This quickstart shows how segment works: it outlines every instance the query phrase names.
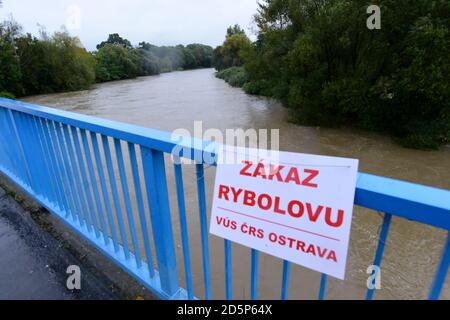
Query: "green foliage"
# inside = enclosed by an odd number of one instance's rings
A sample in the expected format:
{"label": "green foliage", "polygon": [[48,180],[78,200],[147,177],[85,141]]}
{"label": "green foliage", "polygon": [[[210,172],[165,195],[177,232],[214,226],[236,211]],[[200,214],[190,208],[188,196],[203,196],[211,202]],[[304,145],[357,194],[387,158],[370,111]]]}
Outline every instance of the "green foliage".
{"label": "green foliage", "polygon": [[224,80],[232,86],[235,87],[241,87],[245,85],[248,81],[248,77],[246,72],[244,68],[242,67],[230,67],[232,68],[225,69],[221,71],[216,74],[216,77]]}
{"label": "green foliage", "polygon": [[129,40],[122,38],[119,34],[115,33],[109,35],[107,40],[102,42],[96,46],[98,50],[107,45],[113,45],[122,46],[125,48],[132,48],[131,42]]}
{"label": "green foliage", "polygon": [[0,92],[2,96],[11,97],[36,94],[87,89],[96,81],[100,82],[133,78],[140,76],[145,76],[178,70],[211,67],[213,49],[209,46],[198,44],[192,44],[185,47],[181,45],[174,47],[158,47],[142,41],[137,48],[133,47],[129,40],[123,38],[118,34],[110,34],[107,40],[102,42],[97,46],[98,51],[90,53],[84,49],[78,38],[72,37],[64,30],[57,32],[50,36],[42,29],[39,38],[35,37],[30,34],[22,34],[22,27],[13,20],[0,22]]}
{"label": "green foliage", "polygon": [[14,95],[10,93],[5,91],[1,91],[0,93],[0,97],[2,97],[10,99],[15,99],[15,96]]}
{"label": "green foliage", "polygon": [[9,92],[10,94],[19,95],[23,94],[24,90],[22,84],[22,73],[20,69],[20,61],[16,51],[16,39],[20,34],[21,28],[15,21],[11,20],[0,23],[0,92]]}
{"label": "green foliage", "polygon": [[161,72],[169,72],[179,70],[185,70],[201,68],[210,68],[212,64],[212,59],[213,51],[212,47],[200,44],[190,44],[186,46],[181,45],[175,46],[165,46],[159,47],[145,42],[141,42],[138,47],[154,55],[157,59]]}
{"label": "green foliage", "polygon": [[159,47],[146,42],[141,42],[137,48],[130,47],[122,43],[129,43],[129,41],[117,35],[115,39],[119,38],[121,41],[113,41],[109,39],[98,46],[99,50],[95,54],[97,64],[96,68],[97,80],[101,82],[106,81],[134,78],[138,76],[142,76],[158,74],[161,72],[169,72],[177,70],[184,70],[200,68],[207,68],[211,67],[212,54],[213,50],[211,47],[199,44],[191,44],[185,47],[181,45],[173,47],[167,46]]}
{"label": "green foliage", "polygon": [[229,68],[237,66],[241,66],[244,64],[246,55],[249,55],[249,51],[251,50],[252,46],[251,42],[242,29],[237,25],[228,28],[226,38],[223,44],[215,49],[213,54],[212,63],[215,68],[219,71]]}
{"label": "green foliage", "polygon": [[190,44],[183,48],[182,47],[183,57],[183,69],[188,70],[186,69],[209,68],[213,65],[212,64],[213,51],[212,47],[200,44]]}
{"label": "green foliage", "polygon": [[21,27],[14,20],[0,23],[0,91],[9,93],[14,96],[19,96],[60,91],[78,90],[88,88],[95,80],[94,66],[95,62],[93,58],[81,45],[78,38],[72,37],[65,31],[57,32],[50,37],[43,32],[40,39],[21,33]]}
{"label": "green foliage", "polygon": [[23,75],[23,83],[26,94],[34,94],[52,92],[80,90],[89,88],[95,81],[95,77],[94,68],[95,62],[93,58],[81,45],[78,38],[72,37],[66,32],[57,32],[51,37],[46,37],[42,39],[35,38],[28,34],[17,39],[17,51],[20,61],[20,65]]}
{"label": "green foliage", "polygon": [[233,25],[235,26],[231,26],[227,28],[226,38],[233,36],[234,35],[245,35],[245,31],[237,24]]}
{"label": "green foliage", "polygon": [[[255,19],[258,30],[257,41],[236,55],[236,49],[225,55],[223,45],[215,50],[215,67],[220,70],[230,65],[224,62],[224,56],[231,60],[237,56],[244,59],[248,81],[243,87],[246,92],[275,97],[290,107],[295,121],[302,124],[333,126],[349,125],[392,133],[403,145],[421,148],[434,148],[450,139],[450,62],[450,2],[446,0],[385,0],[375,1],[381,6],[382,30],[368,30],[366,24],[368,3],[364,0],[265,0],[260,3]],[[234,32],[230,29],[226,43]],[[241,65],[243,61],[233,62],[232,65]]]}
{"label": "green foliage", "polygon": [[121,45],[105,44],[95,53],[97,80],[101,82],[133,78],[141,75],[142,67],[140,58],[135,49],[129,49]]}

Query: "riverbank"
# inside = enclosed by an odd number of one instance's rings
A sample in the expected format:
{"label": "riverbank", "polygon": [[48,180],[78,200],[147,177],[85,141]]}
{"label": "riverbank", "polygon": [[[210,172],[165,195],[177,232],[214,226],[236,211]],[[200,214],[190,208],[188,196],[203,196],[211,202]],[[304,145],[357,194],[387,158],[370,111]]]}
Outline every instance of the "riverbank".
{"label": "riverbank", "polygon": [[[249,81],[249,76],[244,67],[233,67],[216,72],[216,77],[223,80],[233,87],[241,88],[246,93],[252,95],[258,95],[277,99],[290,110],[290,120],[293,124],[308,126],[315,126],[321,124],[326,127],[343,127],[344,123],[322,121],[317,117],[313,119],[304,116],[304,111],[299,107],[292,107],[293,104],[299,105],[298,101],[294,104],[292,100],[283,99],[271,90],[263,89],[253,81]],[[445,134],[435,135],[432,128],[428,130],[429,134],[414,134],[404,135],[390,129],[374,125],[367,123],[363,125],[352,122],[347,125],[357,128],[389,135],[393,138],[395,142],[404,147],[408,148],[428,151],[431,150],[438,150],[441,146],[450,144],[450,131],[446,136]],[[419,129],[412,127],[411,131]],[[316,113],[320,114],[319,109]],[[330,110],[331,114],[334,113]],[[324,118],[323,114],[321,117]],[[314,110],[309,110],[313,112]]]}
{"label": "riverbank", "polygon": [[155,77],[160,76],[166,74],[180,72],[186,72],[199,70],[206,69],[206,70],[211,69],[208,67],[197,67],[199,68],[185,69],[181,69],[166,71],[161,71],[160,73],[145,75],[139,75],[134,77],[115,79],[108,80],[102,81],[97,81],[84,88],[72,89],[46,92],[42,92],[20,96],[18,97],[11,93],[6,91],[0,91],[0,97],[15,100],[26,99],[42,95],[60,94],[64,94],[89,90],[93,90],[96,85],[121,82],[121,81],[134,80],[141,78],[150,77]]}
{"label": "riverbank", "polygon": [[[145,299],[150,300],[154,298],[145,288],[112,263],[69,229],[60,221],[22,192],[7,178],[0,173],[0,254],[2,258],[0,262],[0,299],[91,300]],[[66,271],[70,265],[79,266],[81,271],[81,290],[69,290],[66,286],[66,282],[69,275]]]}

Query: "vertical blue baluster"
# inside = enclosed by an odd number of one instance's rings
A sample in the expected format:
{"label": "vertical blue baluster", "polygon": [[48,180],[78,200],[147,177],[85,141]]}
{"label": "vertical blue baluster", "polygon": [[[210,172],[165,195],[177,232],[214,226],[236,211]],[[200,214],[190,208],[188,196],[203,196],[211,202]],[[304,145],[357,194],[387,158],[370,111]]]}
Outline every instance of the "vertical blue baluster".
{"label": "vertical blue baluster", "polygon": [[55,170],[53,166],[52,157],[43,131],[44,129],[42,123],[41,118],[36,118],[36,124],[38,135],[42,145],[45,165],[46,164],[48,176],[48,182],[52,191],[50,198],[50,200],[54,207],[56,208],[61,206],[62,200],[56,177]]}
{"label": "vertical blue baluster", "polygon": [[290,262],[289,262],[285,260],[283,262],[283,273],[282,277],[281,296],[281,300],[286,300],[288,297],[289,284],[290,272]]}
{"label": "vertical blue baluster", "polygon": [[78,222],[81,227],[83,218],[81,216],[82,211],[81,206],[83,205],[79,203],[78,198],[78,193],[75,187],[74,176],[72,169],[73,169],[70,165],[67,150],[68,145],[68,141],[64,141],[62,133],[61,125],[55,122],[55,128],[57,137],[59,141],[60,149],[62,157],[63,163],[67,176],[67,186],[70,190],[71,198],[73,201],[73,212],[72,217],[74,221]]}
{"label": "vertical blue baluster", "polygon": [[147,220],[145,215],[145,211],[140,181],[136,155],[135,146],[133,143],[128,143],[128,148],[133,178],[137,204],[143,238],[144,246],[150,277],[154,277],[154,265],[151,250],[148,230],[147,225]]}
{"label": "vertical blue baluster", "polygon": [[131,204],[127,180],[123,158],[122,150],[120,140],[114,138],[114,143],[115,147],[116,155],[119,171],[121,184],[123,193],[123,197],[125,204],[127,217],[128,219],[128,224],[131,235],[132,242],[136,263],[138,268],[140,268],[142,264],[141,259],[135,227],[134,219]]}
{"label": "vertical blue baluster", "polygon": [[103,238],[106,245],[110,244],[109,243],[109,236],[108,238],[106,223],[104,217],[102,205],[98,188],[96,177],[94,172],[93,163],[89,146],[85,129],[80,129],[80,134],[81,136],[86,160],[92,188],[94,193],[95,202],[100,223],[102,231]]}
{"label": "vertical blue baluster", "polygon": [[[9,112],[5,108],[4,113],[4,121],[5,119],[7,137],[5,140],[6,147],[8,148],[8,153],[11,157],[12,163],[10,169],[18,178],[24,182],[26,181],[26,171],[25,166],[21,165],[22,160],[20,154],[18,150],[18,145],[19,143],[13,129],[12,122]],[[9,141],[11,143],[6,143]]]}
{"label": "vertical blue baluster", "polygon": [[179,212],[180,226],[182,242],[185,274],[187,290],[188,294],[188,299],[192,300],[194,297],[193,293],[192,276],[189,244],[187,224],[185,204],[184,190],[182,174],[182,168],[180,164],[174,164],[174,168],[176,183],[177,193],[177,197]]}
{"label": "vertical blue baluster", "polygon": [[42,184],[43,183],[42,178],[40,175],[41,170],[40,170],[38,165],[39,157],[37,153],[36,146],[35,138],[31,131],[31,127],[30,116],[22,113],[18,113],[16,119],[17,123],[20,123],[20,132],[22,143],[24,148],[24,152],[26,160],[29,166],[31,176],[34,183],[33,190],[35,196],[39,196],[42,192],[43,187]]}
{"label": "vertical blue baluster", "polygon": [[196,173],[197,181],[198,197],[199,209],[200,223],[201,237],[202,247],[203,269],[204,279],[205,297],[207,300],[211,299],[211,291],[210,268],[209,246],[208,243],[208,228],[207,224],[206,203],[205,191],[204,178],[204,169],[203,164],[196,164]]}
{"label": "vertical blue baluster", "polygon": [[3,117],[5,124],[5,128],[3,132],[6,134],[5,145],[8,151],[8,154],[10,157],[11,162],[10,171],[26,184],[26,177],[27,175],[25,166],[22,165],[22,160],[18,145],[19,145],[18,139],[13,128],[12,119],[8,109],[3,109]]}
{"label": "vertical blue baluster", "polygon": [[8,121],[8,117],[6,109],[0,107],[0,121],[2,130],[0,130],[1,139],[0,142],[3,147],[3,151],[1,156],[5,158],[5,163],[1,164],[12,173],[16,174],[18,176],[14,171],[14,167],[13,163],[18,163],[14,160],[13,160],[16,153],[10,151],[13,143],[7,143],[15,140],[11,139]]}
{"label": "vertical blue baluster", "polygon": [[119,230],[121,237],[123,250],[124,250],[125,257],[127,260],[130,258],[130,254],[129,249],[127,236],[125,230],[120,201],[119,198],[114,171],[108,139],[105,135],[101,135],[102,141],[103,149],[105,156],[111,189],[116,212],[116,215],[119,226]]}
{"label": "vertical blue baluster", "polygon": [[9,132],[9,140],[11,143],[7,144],[11,146],[11,153],[13,156],[13,164],[12,169],[15,174],[22,180],[25,185],[30,185],[30,180],[28,172],[28,167],[24,163],[24,157],[23,153],[21,149],[20,139],[16,132],[14,124],[14,120],[12,116],[12,111],[7,109],[6,113]]}
{"label": "vertical blue baluster", "polygon": [[251,299],[253,300],[257,300],[258,298],[258,279],[259,265],[258,258],[259,254],[257,250],[255,249],[251,249]]}
{"label": "vertical blue baluster", "polygon": [[64,210],[64,202],[62,192],[62,188],[60,184],[61,183],[59,173],[57,166],[55,162],[55,158],[53,150],[51,145],[49,136],[48,132],[48,128],[44,119],[37,119],[40,129],[42,135],[42,139],[45,151],[47,155],[47,159],[51,173],[52,183],[55,189],[56,201],[55,205],[59,208],[60,211]]}
{"label": "vertical blue baluster", "polygon": [[26,184],[32,189],[34,189],[33,184],[31,172],[25,155],[23,141],[22,141],[19,133],[18,126],[21,126],[20,120],[17,124],[15,119],[14,114],[18,114],[18,113],[11,111],[13,110],[8,109],[10,120],[13,135],[14,135],[15,139],[17,142],[16,147],[17,145],[17,152],[19,155],[20,162],[19,162],[25,170],[25,173],[23,177],[21,177],[25,183]]}
{"label": "vertical blue baluster", "polygon": [[164,159],[164,154],[159,151],[149,149],[141,146],[141,153],[146,189],[148,203],[150,210],[153,234],[161,282],[162,289],[169,297],[173,295],[179,290],[178,281],[178,275],[176,263],[176,258],[168,196]]}
{"label": "vertical blue baluster", "polygon": [[106,180],[103,168],[103,164],[100,155],[98,142],[97,138],[97,134],[91,131],[91,140],[94,152],[95,160],[96,158],[97,171],[99,175],[101,186],[103,198],[107,214],[109,226],[114,246],[115,252],[119,252],[119,246],[117,238],[117,233],[115,227],[114,219],[112,213],[109,195],[106,185]]}
{"label": "vertical blue baluster", "polygon": [[[381,264],[384,250],[390,226],[392,215],[387,213],[385,213],[379,238],[378,245],[373,265],[380,267],[381,267]],[[367,300],[372,300],[374,292],[374,289],[368,289],[366,297]]]}
{"label": "vertical blue baluster", "polygon": [[53,186],[52,180],[53,176],[49,166],[49,163],[44,143],[40,127],[40,122],[38,118],[34,117],[33,120],[33,128],[34,134],[38,141],[38,146],[40,150],[40,162],[43,167],[42,174],[44,178],[43,179],[45,189],[43,197],[46,198],[49,203],[56,203],[56,193]]}
{"label": "vertical blue baluster", "polygon": [[326,274],[322,274],[321,277],[320,287],[319,294],[319,300],[324,300],[325,298],[326,292],[327,280],[327,276]]}
{"label": "vertical blue baluster", "polygon": [[71,213],[74,218],[74,221],[76,221],[75,216],[75,211],[76,211],[69,183],[69,179],[68,175],[66,171],[66,167],[63,161],[62,156],[61,147],[62,147],[61,143],[58,139],[56,133],[56,128],[59,124],[52,121],[47,121],[50,128],[50,136],[53,142],[53,147],[56,157],[56,161],[60,169],[62,180],[62,189],[64,193],[66,200],[66,204],[67,204],[66,208],[65,217],[67,218]]}
{"label": "vertical blue baluster", "polygon": [[5,152],[5,141],[7,141],[5,136],[6,130],[6,124],[4,123],[3,108],[0,107],[0,129],[1,127],[0,134],[0,166],[5,169],[8,168],[9,161],[8,160],[8,154],[6,150]]}
{"label": "vertical blue baluster", "polygon": [[38,193],[43,200],[48,201],[48,197],[50,193],[48,186],[49,177],[46,174],[43,151],[41,147],[41,143],[35,125],[35,121],[34,116],[29,115],[27,118],[27,124],[29,127],[29,131],[32,141],[33,146],[31,150],[32,150],[32,161],[34,162],[37,169],[36,176],[39,181],[39,186],[40,190]]}
{"label": "vertical blue baluster", "polygon": [[54,166],[57,182],[58,180],[58,187],[60,192],[61,198],[61,205],[60,203],[61,210],[60,215],[69,213],[69,207],[67,197],[65,190],[65,184],[62,171],[62,166],[59,159],[55,141],[53,136],[54,134],[53,128],[51,126],[51,122],[43,119],[43,123],[45,127],[44,131],[44,135],[48,142],[50,153]]}
{"label": "vertical blue baluster", "polygon": [[97,179],[95,175],[93,163],[91,155],[91,151],[89,148],[89,144],[87,139],[86,130],[80,129],[81,140],[83,143],[84,154],[86,158],[89,174],[91,181],[92,190],[94,191],[95,204],[97,209],[98,217],[100,221],[101,231],[102,231],[103,239],[106,245],[110,244],[109,243],[109,239],[107,231],[105,217],[103,213],[102,201],[100,198],[100,194],[98,190]]}
{"label": "vertical blue baluster", "polygon": [[448,272],[450,261],[450,233],[448,233],[446,243],[443,250],[439,266],[438,267],[437,272],[434,279],[431,290],[429,294],[429,300],[435,300],[439,299],[440,294],[446,279]]}
{"label": "vertical blue baluster", "polygon": [[82,183],[82,179],[80,174],[80,170],[75,156],[74,146],[71,138],[71,134],[69,131],[69,126],[63,124],[63,130],[70,162],[74,174],[75,186],[77,190],[78,198],[80,205],[80,218],[81,226],[85,226],[90,234],[92,231],[92,227],[89,221],[89,216],[88,209],[86,205],[87,201],[86,201],[83,189]]}
{"label": "vertical blue baluster", "polygon": [[62,155],[63,142],[59,140],[57,132],[57,127],[61,124],[49,120],[48,124],[50,128],[50,137],[53,142],[53,147],[55,151],[56,159],[59,168],[61,172],[62,184],[62,190],[63,190],[67,205],[66,208],[69,210],[66,210],[66,219],[71,213],[74,218],[76,214],[76,208],[75,203],[69,181],[70,179],[67,168]]}
{"label": "vertical blue baluster", "polygon": [[232,264],[231,247],[231,243],[230,241],[225,239],[224,242],[225,267],[225,272],[226,292],[226,299],[231,301],[232,297]]}
{"label": "vertical blue baluster", "polygon": [[[75,150],[79,166],[79,171],[80,169],[84,189],[88,204],[90,215],[91,221],[96,237],[99,238],[100,236],[98,228],[98,224],[95,211],[91,192],[90,188],[90,184],[86,174],[86,165],[83,158],[83,154],[80,145],[79,137],[76,128],[70,127],[74,144],[75,146]],[[89,224],[89,221],[86,222]]]}

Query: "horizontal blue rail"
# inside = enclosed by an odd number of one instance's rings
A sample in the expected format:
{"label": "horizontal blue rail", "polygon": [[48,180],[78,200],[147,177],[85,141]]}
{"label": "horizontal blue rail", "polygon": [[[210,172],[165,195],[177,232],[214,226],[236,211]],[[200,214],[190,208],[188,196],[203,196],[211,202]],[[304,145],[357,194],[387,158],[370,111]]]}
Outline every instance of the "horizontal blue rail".
{"label": "horizontal blue rail", "polygon": [[[216,145],[211,142],[174,136],[170,133],[11,100],[0,98],[0,171],[73,229],[115,263],[134,277],[161,299],[195,299],[200,293],[194,293],[191,265],[191,248],[189,243],[188,224],[181,163],[174,163],[174,170],[186,288],[180,287],[169,201],[169,192],[167,184],[165,154],[171,154],[176,146],[177,157],[196,160],[196,178],[199,212],[204,294],[205,299],[213,298],[210,257],[208,238],[208,211],[206,205],[204,165],[215,165]],[[378,245],[373,264],[380,266],[392,215],[450,231],[450,191],[363,173],[359,173],[354,204],[385,213]],[[447,276],[450,259],[450,236],[446,241],[429,295],[429,299],[438,299]],[[233,277],[232,242],[224,241],[225,297],[232,300]],[[251,249],[250,284],[250,299],[257,299],[259,290],[259,252]],[[280,291],[282,300],[288,298],[291,287],[289,262],[284,260]],[[327,277],[322,275],[318,290],[318,299],[326,298]],[[375,292],[369,289],[366,297],[370,300]]]}

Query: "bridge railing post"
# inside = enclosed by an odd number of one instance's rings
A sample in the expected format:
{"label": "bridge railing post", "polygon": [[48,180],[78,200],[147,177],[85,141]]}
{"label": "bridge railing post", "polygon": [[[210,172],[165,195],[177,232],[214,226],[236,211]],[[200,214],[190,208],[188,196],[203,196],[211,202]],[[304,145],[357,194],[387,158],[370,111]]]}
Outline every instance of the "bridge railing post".
{"label": "bridge railing post", "polygon": [[20,136],[21,131],[19,127],[23,124],[19,121],[16,121],[16,118],[12,110],[8,110],[9,115],[9,119],[12,131],[13,137],[10,137],[14,140],[15,138],[18,151],[19,151],[19,155],[18,159],[20,159],[22,163],[17,165],[22,165],[23,168],[25,168],[25,175],[21,177],[27,183],[29,187],[35,190],[35,188],[32,177],[32,173],[30,169],[29,162],[26,156],[24,144],[23,137]]}
{"label": "bridge railing post", "polygon": [[166,176],[163,152],[147,148],[141,146],[141,154],[145,180],[147,197],[150,210],[151,220],[156,253],[162,292],[163,291],[169,298],[176,294],[179,289],[175,249],[173,237]]}

